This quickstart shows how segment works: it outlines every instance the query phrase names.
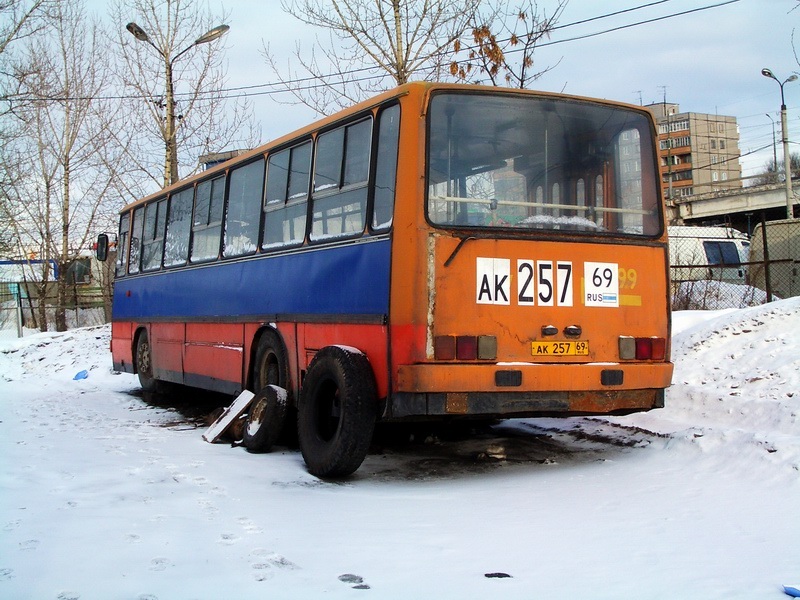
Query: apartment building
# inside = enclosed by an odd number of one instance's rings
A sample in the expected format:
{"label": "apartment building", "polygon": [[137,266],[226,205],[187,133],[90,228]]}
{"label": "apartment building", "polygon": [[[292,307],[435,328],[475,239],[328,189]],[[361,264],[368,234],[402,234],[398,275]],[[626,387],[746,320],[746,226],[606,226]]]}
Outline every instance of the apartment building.
{"label": "apartment building", "polygon": [[736,117],[688,112],[680,112],[679,104],[655,103],[645,107],[655,115],[658,127],[659,154],[663,189],[665,199],[672,199],[699,194],[742,187],[738,127]]}

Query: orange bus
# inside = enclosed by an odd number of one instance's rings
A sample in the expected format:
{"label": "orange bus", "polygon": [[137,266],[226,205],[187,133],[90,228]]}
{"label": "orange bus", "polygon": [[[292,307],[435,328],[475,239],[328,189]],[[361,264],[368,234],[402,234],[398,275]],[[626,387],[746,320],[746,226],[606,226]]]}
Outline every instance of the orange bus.
{"label": "orange bus", "polygon": [[671,378],[668,254],[653,121],[645,109],[611,102],[531,91],[420,82],[404,85],[238,157],[125,207],[121,212],[113,305],[112,354],[115,369],[135,373],[148,391],[164,380],[233,394],[248,388],[256,393],[243,440],[250,450],[266,449],[285,425],[297,426],[300,447],[310,473],[328,478],[353,473],[364,460],[377,421],[622,414],[662,407]]}

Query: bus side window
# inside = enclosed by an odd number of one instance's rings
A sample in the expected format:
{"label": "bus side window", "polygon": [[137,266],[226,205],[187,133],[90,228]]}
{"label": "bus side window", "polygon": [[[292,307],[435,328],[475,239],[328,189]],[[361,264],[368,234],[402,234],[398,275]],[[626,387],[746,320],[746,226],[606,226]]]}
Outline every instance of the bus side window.
{"label": "bus side window", "polygon": [[129,267],[128,272],[132,274],[139,273],[140,268],[140,264],[144,218],[145,207],[139,207],[133,213],[133,224],[131,236]]}
{"label": "bus side window", "polygon": [[121,217],[120,221],[117,252],[116,267],[115,273],[117,277],[121,277],[125,275],[127,271],[128,259],[128,249],[130,218],[130,213],[126,213]]}
{"label": "bus side window", "polygon": [[368,118],[350,125],[327,132],[318,137],[315,161],[313,205],[312,241],[360,234],[364,230],[366,218],[367,185],[371,150],[372,119]]}
{"label": "bus side window", "polygon": [[222,220],[224,203],[225,181],[225,175],[211,180],[205,181],[197,185],[195,200],[191,254],[191,261],[195,262],[218,258],[222,226]]}
{"label": "bus side window", "polygon": [[166,199],[162,199],[148,204],[145,208],[142,256],[142,271],[150,271],[160,269],[164,244],[164,231],[166,220]]}
{"label": "bus side window", "polygon": [[188,258],[189,240],[191,226],[194,189],[188,188],[171,195],[169,203],[164,258],[164,266],[177,266],[185,264]]}
{"label": "bus side window", "polygon": [[373,230],[386,230],[391,226],[393,218],[399,138],[400,106],[396,104],[385,109],[379,115],[377,156],[376,160],[372,225]]}
{"label": "bus side window", "polygon": [[230,174],[227,209],[225,223],[223,257],[238,256],[254,253],[257,249],[260,221],[260,214],[264,175],[264,160],[260,159],[232,170]]}
{"label": "bus side window", "polygon": [[311,141],[270,155],[268,163],[264,212],[264,237],[262,246],[264,249],[301,244],[305,238],[308,189],[310,171]]}

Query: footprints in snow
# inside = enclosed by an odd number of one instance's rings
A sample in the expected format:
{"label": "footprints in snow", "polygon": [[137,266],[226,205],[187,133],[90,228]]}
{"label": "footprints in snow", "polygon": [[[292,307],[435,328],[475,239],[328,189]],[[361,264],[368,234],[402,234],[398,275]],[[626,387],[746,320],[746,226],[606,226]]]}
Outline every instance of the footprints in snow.
{"label": "footprints in snow", "polygon": [[300,567],[283,556],[265,549],[258,548],[251,552],[254,562],[250,565],[254,571],[253,576],[256,581],[266,581],[275,576],[275,570],[299,570]]}
{"label": "footprints in snow", "polygon": [[344,574],[339,576],[339,581],[348,584],[355,584],[351,586],[354,589],[370,589],[370,586],[364,583],[363,577],[353,574]]}
{"label": "footprints in snow", "polygon": [[19,543],[19,549],[25,551],[36,550],[40,544],[40,540],[33,539],[31,540],[27,540]]}
{"label": "footprints in snow", "polygon": [[151,560],[149,569],[152,571],[163,571],[170,567],[175,565],[168,558],[162,557],[156,557]]}

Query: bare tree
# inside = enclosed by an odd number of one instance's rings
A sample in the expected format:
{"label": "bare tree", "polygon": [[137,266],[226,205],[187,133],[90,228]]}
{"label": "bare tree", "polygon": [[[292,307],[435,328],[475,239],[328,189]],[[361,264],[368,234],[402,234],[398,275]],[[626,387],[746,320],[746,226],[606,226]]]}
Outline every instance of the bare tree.
{"label": "bare tree", "polygon": [[44,24],[44,20],[54,5],[54,0],[0,0],[0,15],[2,19],[0,23],[0,54],[4,53],[6,49],[12,42],[23,39],[40,31]]}
{"label": "bare tree", "polygon": [[524,88],[557,65],[535,69],[534,54],[539,43],[547,39],[564,11],[568,0],[558,0],[554,2],[549,12],[545,9],[540,12],[536,0],[529,0],[525,3],[499,10],[490,8],[485,8],[475,13],[471,22],[471,43],[467,45],[458,40],[453,44],[458,57],[450,63],[450,73],[461,80],[473,83],[489,83],[495,86],[505,86]]}
{"label": "bare tree", "polygon": [[[258,132],[254,124],[251,105],[245,100],[233,102],[225,98],[224,40],[203,36],[225,22],[226,14],[213,14],[206,3],[199,0],[118,0],[112,5],[111,14],[117,33],[120,52],[118,69],[120,85],[130,99],[125,108],[129,124],[138,133],[133,143],[125,142],[127,160],[139,170],[139,181],[144,177],[151,189],[153,183],[168,185],[175,182],[180,174],[186,175],[197,170],[199,155],[234,147],[251,147],[258,141]],[[138,197],[142,188],[130,190]]]}
{"label": "bare tree", "polygon": [[50,16],[57,0],[0,0],[0,118],[0,199],[0,254],[7,256],[14,254],[16,246],[15,232],[11,220],[14,215],[9,191],[19,171],[11,145],[11,142],[19,132],[19,122],[14,118],[13,109],[19,105],[20,90],[25,78],[32,70],[30,65],[25,65],[13,51],[23,41],[40,32]]}
{"label": "bare tree", "polygon": [[[41,32],[52,18],[59,0],[0,0],[0,98],[4,102],[0,108],[0,117],[9,114],[14,108],[24,79],[31,71],[30,65],[25,65],[12,51],[12,47]],[[8,128],[4,126],[1,133],[5,138],[8,134]]]}
{"label": "bare tree", "polygon": [[264,44],[263,53],[268,67],[275,72],[284,90],[319,114],[325,114],[353,103],[374,93],[415,79],[430,80],[446,76],[455,41],[462,36],[479,4],[479,0],[281,0],[283,9],[302,22],[327,32],[327,39],[318,38],[313,49],[307,55],[298,43],[285,71],[279,65],[274,53],[268,44]]}
{"label": "bare tree", "polygon": [[6,161],[0,161],[0,258],[14,258],[18,246],[13,225],[13,214],[9,197],[8,186],[6,182],[3,164]]}
{"label": "bare tree", "polygon": [[14,146],[21,168],[16,178],[10,180],[9,201],[14,210],[14,229],[24,254],[42,259],[39,277],[42,289],[39,325],[44,330],[48,327],[43,300],[52,276],[50,265],[54,262],[60,275],[56,281],[56,330],[66,329],[67,279],[66,274],[70,264],[86,250],[107,205],[119,197],[112,191],[117,176],[109,167],[113,162],[107,155],[108,132],[115,128],[109,118],[120,113],[111,109],[100,100],[109,83],[107,53],[101,38],[98,24],[88,21],[81,0],[73,0],[57,4],[51,28],[45,33],[31,37],[26,43],[25,62],[35,67],[25,83],[24,91],[29,100],[18,115],[24,124],[24,134],[15,139]]}
{"label": "bare tree", "polygon": [[[761,171],[758,173],[753,181],[753,185],[776,184],[783,182],[785,177],[784,161],[780,160],[776,162],[774,159],[769,159],[764,165]],[[791,175],[793,180],[800,178],[800,153],[791,153],[790,160]]]}

